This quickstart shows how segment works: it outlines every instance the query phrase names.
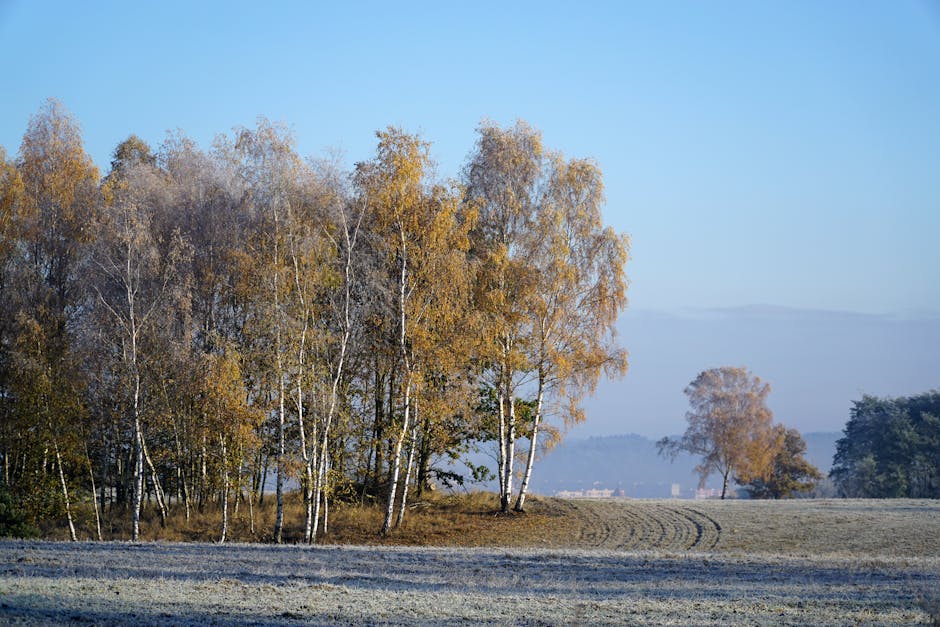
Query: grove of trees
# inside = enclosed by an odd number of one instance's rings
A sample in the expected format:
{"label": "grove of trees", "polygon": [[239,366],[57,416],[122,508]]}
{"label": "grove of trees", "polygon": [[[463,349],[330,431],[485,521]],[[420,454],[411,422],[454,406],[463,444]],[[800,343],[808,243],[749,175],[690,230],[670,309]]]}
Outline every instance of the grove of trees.
{"label": "grove of trees", "polygon": [[689,400],[690,408],[686,415],[688,426],[681,438],[664,438],[657,443],[660,453],[673,458],[683,451],[702,458],[696,469],[703,485],[710,474],[717,473],[722,477],[722,500],[726,497],[730,480],[746,486],[750,495],[756,498],[786,498],[795,492],[810,490],[821,474],[802,457],[806,447],[798,431],[773,424],[773,414],[765,403],[771,387],[745,368],[722,367],[702,371],[684,391]]}
{"label": "grove of trees", "polygon": [[940,498],[940,391],[936,390],[909,397],[881,398],[865,395],[861,400],[853,402],[850,418],[844,429],[844,435],[838,442],[830,477],[843,496],[869,498],[901,497],[916,498]]}
{"label": "grove of trees", "polygon": [[60,519],[76,539],[75,507],[94,512],[94,536],[110,519],[130,519],[130,537],[138,539],[143,508],[167,515],[214,508],[221,513],[220,540],[225,540],[232,511],[256,508],[272,485],[277,513],[271,539],[283,541],[285,491],[297,485],[304,502],[304,541],[315,542],[327,523],[329,501],[336,497],[385,500],[384,534],[403,522],[409,498],[429,488],[437,475],[459,481],[445,463],[475,448],[495,445],[502,511],[522,510],[539,449],[556,440],[564,426],[584,419],[579,403],[603,375],[620,376],[626,369],[625,352],[615,343],[614,322],[626,303],[628,239],[602,224],[603,186],[601,172],[592,160],[568,159],[543,147],[540,133],[520,121],[510,128],[483,121],[466,166],[457,180],[438,180],[427,141],[394,127],[378,132],[375,155],[349,172],[333,161],[301,158],[287,129],[266,120],[218,137],[208,152],[177,132],[155,148],[132,135],[115,148],[109,171],[103,178],[84,150],[79,125],[59,102],[50,99],[31,119],[16,157],[0,153],[0,494],[26,525]]}

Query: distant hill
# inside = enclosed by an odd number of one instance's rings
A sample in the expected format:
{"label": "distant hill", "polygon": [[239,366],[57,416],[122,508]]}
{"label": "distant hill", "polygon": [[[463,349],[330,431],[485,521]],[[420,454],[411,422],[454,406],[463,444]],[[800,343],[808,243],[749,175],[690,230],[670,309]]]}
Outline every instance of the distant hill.
{"label": "distant hill", "polygon": [[624,379],[601,381],[595,394],[583,402],[587,420],[573,428],[569,436],[582,438],[631,432],[653,438],[684,431],[688,400],[682,391],[702,370],[712,367],[744,365],[773,387],[767,403],[777,420],[804,433],[841,430],[850,416],[852,402],[865,394],[877,396],[911,396],[937,387],[940,360],[940,314],[893,316],[755,306],[742,308],[691,310],[668,313],[629,308],[618,321],[619,342],[629,350],[630,368]]}
{"label": "distant hill", "polygon": [[624,496],[636,498],[663,498],[670,497],[672,484],[679,484],[681,497],[691,497],[698,486],[698,479],[693,470],[697,460],[687,455],[681,455],[673,462],[660,456],[653,440],[634,434],[565,440],[538,462],[533,472],[532,487],[534,492],[549,495],[562,491],[574,491],[590,489],[605,489],[622,490]]}
{"label": "distant hill", "polygon": [[[532,479],[532,492],[550,496],[561,491],[578,491],[590,489],[609,489],[628,497],[639,498],[667,498],[671,496],[673,484],[678,484],[680,496],[686,499],[694,496],[698,483],[698,475],[693,471],[698,459],[688,455],[681,455],[672,462],[658,455],[654,440],[635,434],[565,440],[536,464]],[[833,432],[803,434],[807,444],[807,459],[826,474],[831,467],[836,441],[842,434]],[[711,476],[706,488],[720,488],[720,478]]]}

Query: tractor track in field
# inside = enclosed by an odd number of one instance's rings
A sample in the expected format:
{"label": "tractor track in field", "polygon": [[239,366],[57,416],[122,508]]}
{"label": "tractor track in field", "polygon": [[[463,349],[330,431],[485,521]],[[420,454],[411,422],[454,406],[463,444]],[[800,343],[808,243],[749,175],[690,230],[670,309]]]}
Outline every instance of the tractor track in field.
{"label": "tractor track in field", "polygon": [[671,500],[555,498],[544,501],[548,510],[565,522],[554,526],[550,532],[555,546],[571,548],[646,551],[780,554],[813,557],[832,554],[923,557],[940,555],[940,500],[885,499],[879,500],[849,499],[799,499],[775,501],[743,500]]}
{"label": "tractor track in field", "polygon": [[573,544],[580,548],[596,548],[634,550],[713,551],[721,541],[722,526],[712,517],[698,509],[681,504],[636,501],[572,500],[565,502],[564,506],[578,521],[577,536]]}

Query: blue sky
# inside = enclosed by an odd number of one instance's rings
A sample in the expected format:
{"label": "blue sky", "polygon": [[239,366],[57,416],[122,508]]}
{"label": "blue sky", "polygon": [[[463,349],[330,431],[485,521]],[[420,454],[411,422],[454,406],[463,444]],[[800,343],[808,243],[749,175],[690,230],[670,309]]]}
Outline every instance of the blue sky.
{"label": "blue sky", "polygon": [[[605,174],[608,223],[632,236],[630,311],[620,322],[632,369],[624,381],[605,383],[588,405],[590,420],[574,434],[641,433],[652,437],[681,432],[686,401],[681,391],[700,369],[723,365],[746,365],[775,386],[770,402],[780,421],[805,431],[841,429],[852,401],[863,394],[910,395],[936,386],[940,365],[940,123],[940,4],[908,0],[881,1],[496,3],[280,2],[41,2],[0,0],[0,57],[5,61],[0,113],[0,144],[14,156],[31,115],[49,95],[60,99],[82,124],[89,154],[106,171],[114,146],[133,132],[156,145],[177,127],[207,148],[215,135],[265,116],[291,125],[304,156],[339,148],[349,164],[372,156],[375,131],[392,123],[430,139],[441,176],[455,176],[473,146],[475,128],[484,116],[506,125],[521,117],[543,131],[545,144],[572,156],[596,158]],[[736,308],[758,304],[794,309],[860,312],[866,316],[792,312],[787,309]]]}
{"label": "blue sky", "polygon": [[729,2],[457,3],[171,2],[153,3],[0,1],[0,55],[4,60],[4,94],[0,101],[0,144],[15,155],[29,118],[48,95],[60,99],[82,124],[88,151],[104,171],[114,146],[132,132],[157,145],[168,130],[178,128],[208,148],[213,136],[264,116],[290,124],[305,156],[340,148],[351,163],[371,156],[375,130],[394,123],[430,139],[443,176],[455,176],[474,142],[474,129],[484,116],[505,124],[521,117],[543,131],[545,144],[573,156],[596,158],[605,174],[608,222],[633,237],[631,305],[658,310],[762,304],[877,313],[940,311],[940,69],[940,7],[926,2]]}

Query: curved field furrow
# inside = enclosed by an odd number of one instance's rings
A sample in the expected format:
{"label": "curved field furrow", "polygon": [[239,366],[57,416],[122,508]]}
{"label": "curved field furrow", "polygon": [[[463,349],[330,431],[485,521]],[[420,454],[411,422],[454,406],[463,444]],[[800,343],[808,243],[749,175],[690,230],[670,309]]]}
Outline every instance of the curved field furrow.
{"label": "curved field furrow", "polygon": [[624,548],[633,548],[637,546],[641,540],[637,525],[633,523],[637,520],[637,516],[631,512],[630,520],[625,522],[632,523],[626,525],[627,531],[625,539],[626,541]]}
{"label": "curved field furrow", "polygon": [[683,510],[677,512],[683,519],[680,525],[677,540],[683,550],[688,550],[694,548],[698,543],[702,535],[702,531],[701,524],[693,517]]}
{"label": "curved field furrow", "polygon": [[624,550],[661,550],[677,552],[754,552],[814,556],[833,553],[920,557],[940,554],[940,501],[891,499],[882,501],[867,500],[717,501],[655,501],[616,499],[566,501],[561,507],[571,514],[573,546],[580,548],[602,548]]}
{"label": "curved field furrow", "polygon": [[601,515],[597,508],[575,506],[577,514],[586,522],[580,527],[578,542],[580,546],[606,546],[611,536],[610,523],[611,518]]}
{"label": "curved field furrow", "polygon": [[695,530],[695,535],[691,539],[691,541],[686,544],[685,549],[691,549],[700,543],[704,533],[704,529],[701,523],[692,516],[687,513],[682,514],[691,522]]}
{"label": "curved field furrow", "polygon": [[699,531],[699,534],[694,545],[688,548],[696,548],[704,550],[712,550],[716,548],[721,538],[722,528],[719,522],[712,517],[699,510],[693,508],[685,507],[684,511],[694,519]]}
{"label": "curved field furrow", "polygon": [[[694,547],[700,534],[696,521],[688,516],[682,508],[673,512],[669,512],[668,523],[674,535],[672,543],[674,547],[682,550],[686,550]],[[665,508],[660,507],[660,511],[665,515]]]}
{"label": "curved field furrow", "polygon": [[662,508],[656,507],[651,508],[651,516],[655,524],[652,532],[659,535],[654,537],[653,543],[659,548],[668,549],[674,548],[677,533],[680,529],[682,525],[673,524],[673,518],[669,515],[673,512],[662,511]]}
{"label": "curved field furrow", "polygon": [[680,505],[635,501],[618,502],[612,501],[591,501],[573,505],[573,513],[581,519],[577,546],[587,548],[599,548],[684,551],[689,550],[709,551],[716,547],[721,537],[721,525],[712,518],[699,510]]}

